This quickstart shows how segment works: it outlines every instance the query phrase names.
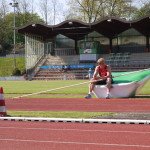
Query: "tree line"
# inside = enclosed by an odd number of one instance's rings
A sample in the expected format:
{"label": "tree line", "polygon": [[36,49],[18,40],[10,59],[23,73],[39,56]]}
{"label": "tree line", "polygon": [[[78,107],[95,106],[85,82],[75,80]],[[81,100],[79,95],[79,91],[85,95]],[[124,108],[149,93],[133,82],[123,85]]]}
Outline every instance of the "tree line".
{"label": "tree line", "polygon": [[[14,15],[15,15],[16,21],[15,25],[16,29],[27,24],[36,23],[42,23],[54,25],[68,19],[76,19],[80,20],[84,22],[91,23],[103,18],[107,16],[114,16],[122,18],[128,20],[133,20],[143,16],[150,15],[150,0],[66,0],[64,5],[61,0],[44,0],[40,1],[34,0],[9,0],[9,1],[14,2],[18,2],[18,5],[14,14],[13,8],[12,8],[7,0],[1,0],[0,3],[0,55],[4,55],[10,53],[13,49],[13,42],[14,36],[13,38],[14,22]],[[16,33],[16,45],[24,45],[24,36],[20,35],[21,34]],[[136,4],[137,1],[140,5]]]}

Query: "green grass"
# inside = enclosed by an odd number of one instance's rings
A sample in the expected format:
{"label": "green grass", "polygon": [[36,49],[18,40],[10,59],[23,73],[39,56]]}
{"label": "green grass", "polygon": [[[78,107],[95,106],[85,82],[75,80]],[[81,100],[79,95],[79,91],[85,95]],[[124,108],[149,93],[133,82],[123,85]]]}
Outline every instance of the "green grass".
{"label": "green grass", "polygon": [[[60,89],[48,92],[45,93],[47,94],[42,95],[42,96],[47,95],[45,96],[51,95],[55,97],[57,95],[71,95],[71,97],[74,95],[76,95],[80,97],[80,95],[86,94],[88,90],[88,80],[85,81],[81,80],[61,80],[59,81],[0,81],[0,86],[2,86],[6,95],[18,95],[29,94],[37,92],[45,91],[57,88],[61,88],[61,87],[73,85],[78,84],[85,82],[87,82],[86,84],[75,86],[68,88]],[[37,95],[34,95],[34,97],[41,97],[41,95],[41,94]]]}
{"label": "green grass", "polygon": [[[37,95],[29,96],[30,97],[39,97],[37,98],[50,97],[54,98],[58,97],[71,98],[80,98],[88,92],[88,84],[88,80],[57,80],[53,81],[0,81],[0,86],[3,87],[5,95],[5,97],[13,97],[20,96],[33,93],[45,91],[49,90],[49,92],[43,93]],[[150,80],[138,91],[138,95],[150,95]],[[61,90],[61,87],[65,87],[66,86],[70,86],[67,88],[62,88]],[[56,88],[60,88],[56,90],[51,90]],[[87,82],[87,83],[79,85],[84,82]],[[77,84],[76,86],[72,86],[70,85],[74,85]]]}
{"label": "green grass", "polygon": [[[28,97],[45,98],[83,98],[88,91],[88,84],[88,80],[63,80],[59,81],[55,80],[57,81],[0,81],[0,85],[4,90],[4,94],[5,98],[12,98],[18,96],[20,96],[33,93],[38,92],[49,90],[56,88],[78,84],[85,82],[87,82],[87,83],[81,85],[73,86],[68,88],[60,89],[37,95],[30,96]],[[54,112],[44,111],[46,112],[38,111],[8,111],[7,114],[14,117],[16,116],[19,117],[40,117],[69,118],[97,118],[101,116],[109,116],[113,115],[113,113],[91,112],[60,112],[52,111]],[[138,95],[150,95],[150,80],[138,91]]]}
{"label": "green grass", "polygon": [[[11,76],[14,69],[14,58],[0,58],[0,75],[1,77],[6,76]],[[17,57],[15,58],[16,60],[16,68],[18,68],[22,73],[25,69],[25,58],[21,57]]]}
{"label": "green grass", "polygon": [[62,112],[56,111],[58,112],[54,111],[45,111],[47,112],[43,111],[8,111],[7,114],[14,117],[39,117],[54,118],[95,118],[107,116],[112,116],[116,113],[102,112],[80,112],[70,111],[72,112],[68,111],[60,111]]}

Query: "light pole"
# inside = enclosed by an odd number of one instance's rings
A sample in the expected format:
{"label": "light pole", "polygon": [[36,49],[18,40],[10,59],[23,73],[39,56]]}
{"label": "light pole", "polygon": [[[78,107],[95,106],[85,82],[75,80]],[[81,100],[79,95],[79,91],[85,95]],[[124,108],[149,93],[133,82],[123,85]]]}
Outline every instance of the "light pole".
{"label": "light pole", "polygon": [[13,1],[14,2],[9,4],[13,7],[14,11],[13,24],[13,29],[14,33],[13,31],[14,41],[14,68],[16,68],[16,61],[15,57],[16,49],[16,28],[15,30],[16,26],[16,14],[15,16],[16,12],[16,7],[18,7],[18,2],[15,1],[17,0],[13,0]]}

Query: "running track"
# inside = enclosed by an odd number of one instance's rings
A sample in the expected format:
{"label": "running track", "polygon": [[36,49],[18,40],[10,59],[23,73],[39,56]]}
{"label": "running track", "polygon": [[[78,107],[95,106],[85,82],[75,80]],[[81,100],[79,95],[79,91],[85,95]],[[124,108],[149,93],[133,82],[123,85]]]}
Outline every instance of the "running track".
{"label": "running track", "polygon": [[[105,124],[83,123],[64,123],[36,122],[0,121],[0,147],[4,150],[68,150],[150,150],[150,125],[130,124]],[[23,99],[6,99],[6,106],[7,110],[23,110],[50,111],[90,111],[113,112],[143,112],[150,113],[150,101],[147,99],[113,99],[109,100],[103,99],[92,99],[88,100],[84,99]]]}
{"label": "running track", "polygon": [[116,124],[95,124],[87,123],[89,124],[73,123],[57,123],[35,122],[24,122],[10,121],[12,122],[6,121],[0,121],[0,148],[3,150],[150,150],[150,125],[131,125],[122,124],[124,125]]}
{"label": "running track", "polygon": [[69,98],[48,98],[50,99],[34,98],[30,99],[26,98],[27,99],[23,98],[19,99],[6,99],[5,101],[7,110],[17,110],[36,111],[80,111],[107,112],[143,112],[147,113],[150,112],[150,99],[109,99],[111,100],[103,99],[89,99]]}

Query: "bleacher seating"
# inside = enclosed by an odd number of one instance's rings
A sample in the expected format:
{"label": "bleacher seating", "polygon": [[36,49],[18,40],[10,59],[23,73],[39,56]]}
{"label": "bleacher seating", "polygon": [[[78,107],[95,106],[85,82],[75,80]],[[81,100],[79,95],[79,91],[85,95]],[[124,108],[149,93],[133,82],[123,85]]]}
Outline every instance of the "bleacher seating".
{"label": "bleacher seating", "polygon": [[119,66],[123,66],[127,65],[129,61],[130,53],[115,53],[117,54],[113,53],[110,53],[108,59],[105,58],[107,63],[108,64],[112,67]]}
{"label": "bleacher seating", "polygon": [[77,69],[64,71],[61,69],[40,69],[40,70],[33,79],[36,80],[66,80],[81,79],[87,79],[88,69]]}
{"label": "bleacher seating", "polygon": [[150,67],[150,53],[117,53],[112,55],[111,56],[111,62],[110,64],[110,59],[106,60],[106,61],[111,67],[112,71],[129,71],[148,68]]}
{"label": "bleacher seating", "polygon": [[[82,79],[88,79],[87,74],[88,76],[88,69],[93,66],[93,70],[95,66],[95,63],[91,64],[89,63],[85,65],[83,64],[79,64],[79,55],[72,55],[70,56],[49,56],[43,65],[43,66],[40,67],[39,70],[33,78],[35,80],[63,80]],[[131,71],[136,70],[149,68],[150,66],[150,52],[146,52],[148,53],[118,53],[102,54],[99,56],[105,58],[106,62],[106,63],[110,65],[113,72],[118,71]],[[71,69],[66,71],[63,71],[62,68],[63,65],[70,65],[71,67]]]}
{"label": "bleacher seating", "polygon": [[79,55],[75,55],[63,56],[53,56],[49,55],[45,64],[46,65],[58,65],[73,64],[78,64],[79,62]]}
{"label": "bleacher seating", "polygon": [[[47,60],[44,65],[41,66],[40,69],[33,78],[33,80],[64,80],[79,79],[83,79],[87,78],[88,70],[88,69],[93,67],[94,68],[93,64],[79,64],[79,56],[73,55],[69,55],[71,56],[49,56],[47,59]],[[69,69],[66,71],[63,70],[63,66],[65,66],[68,65],[70,69]]]}

